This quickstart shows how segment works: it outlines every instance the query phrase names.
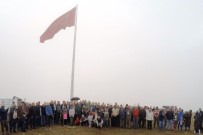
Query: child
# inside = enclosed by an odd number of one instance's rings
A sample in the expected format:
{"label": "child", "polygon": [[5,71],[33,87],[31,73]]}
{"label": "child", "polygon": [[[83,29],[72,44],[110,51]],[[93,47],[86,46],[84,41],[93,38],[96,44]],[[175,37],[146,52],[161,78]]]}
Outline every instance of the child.
{"label": "child", "polygon": [[66,104],[62,109],[63,125],[66,126],[67,126],[68,122],[67,123],[68,114],[68,110]]}

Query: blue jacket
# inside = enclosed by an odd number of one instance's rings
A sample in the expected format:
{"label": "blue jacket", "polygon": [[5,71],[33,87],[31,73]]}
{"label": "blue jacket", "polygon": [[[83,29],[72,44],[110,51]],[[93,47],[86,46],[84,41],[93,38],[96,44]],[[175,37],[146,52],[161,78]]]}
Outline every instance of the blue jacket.
{"label": "blue jacket", "polygon": [[46,111],[46,115],[49,115],[47,116],[53,115],[53,111],[51,106],[49,105],[47,105],[45,109]]}
{"label": "blue jacket", "polygon": [[177,117],[178,121],[183,121],[184,112],[183,114],[183,112],[179,112]]}
{"label": "blue jacket", "polygon": [[124,109],[121,109],[119,113],[120,120],[124,120],[125,118],[125,116],[126,114]]}

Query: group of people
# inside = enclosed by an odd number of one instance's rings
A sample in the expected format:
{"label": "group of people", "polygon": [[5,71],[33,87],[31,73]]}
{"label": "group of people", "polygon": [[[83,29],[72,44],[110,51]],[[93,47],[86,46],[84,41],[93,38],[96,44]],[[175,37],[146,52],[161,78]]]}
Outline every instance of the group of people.
{"label": "group of people", "polygon": [[[9,108],[5,109],[3,105],[0,109],[0,114],[1,128],[2,134],[7,133],[7,134],[19,132],[25,132],[29,129],[33,129],[45,126],[59,125],[72,127],[77,125],[84,126],[100,128],[106,127],[107,128],[111,127],[130,128],[135,128],[133,129],[142,128],[146,128],[151,131],[153,128],[157,128],[161,130],[175,130],[173,129],[189,131],[191,129],[191,125],[192,111],[183,111],[180,107],[179,109],[151,107],[129,106],[127,103],[125,106],[119,105],[116,102],[114,105],[108,104],[92,102],[83,100],[79,102],[77,101],[65,102],[64,100],[61,104],[59,101],[53,101],[41,104],[40,102],[34,103],[28,103],[22,102],[22,104],[16,107],[15,103]],[[201,109],[195,113],[194,130],[195,133],[200,131],[202,129],[203,117],[203,113]]]}

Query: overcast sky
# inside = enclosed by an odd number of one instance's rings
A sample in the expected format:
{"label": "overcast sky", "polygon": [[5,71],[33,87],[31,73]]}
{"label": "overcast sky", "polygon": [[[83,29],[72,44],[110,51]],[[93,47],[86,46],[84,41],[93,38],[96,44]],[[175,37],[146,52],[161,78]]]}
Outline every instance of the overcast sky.
{"label": "overcast sky", "polygon": [[71,73],[72,53],[74,33],[74,27],[68,28],[57,33],[53,39],[47,41],[43,44],[39,42],[39,38],[51,23],[57,18],[78,4],[76,47],[75,76],[75,90],[74,95],[87,100],[96,101],[114,104],[116,101],[120,104],[141,105],[157,106],[168,105],[176,105],[187,110],[190,109],[196,110],[200,107],[203,107],[203,10],[203,0],[74,0],[35,0],[31,1],[25,0],[0,0],[0,17],[1,15],[0,27],[0,98],[11,98],[15,96],[19,97],[28,101],[34,101],[69,100],[70,96]]}

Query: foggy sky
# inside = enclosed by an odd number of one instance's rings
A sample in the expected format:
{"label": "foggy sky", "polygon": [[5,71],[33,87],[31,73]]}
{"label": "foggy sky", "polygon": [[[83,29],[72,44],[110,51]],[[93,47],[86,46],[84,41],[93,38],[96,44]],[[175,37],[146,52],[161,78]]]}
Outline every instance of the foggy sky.
{"label": "foggy sky", "polygon": [[75,90],[74,95],[87,100],[114,104],[116,101],[120,104],[141,105],[157,106],[168,105],[176,105],[187,110],[190,109],[196,110],[201,107],[202,109],[203,81],[203,2],[202,0],[92,0],[60,0],[56,1],[44,0],[26,1],[28,0],[0,0],[0,34],[1,38],[0,43],[0,98],[11,98],[15,96],[25,99],[30,102],[34,101],[69,100],[70,94],[71,69],[74,31],[74,27],[68,28],[57,33],[53,39],[47,41],[43,44],[39,42],[39,37],[54,20],[78,4],[76,48],[75,75]]}

